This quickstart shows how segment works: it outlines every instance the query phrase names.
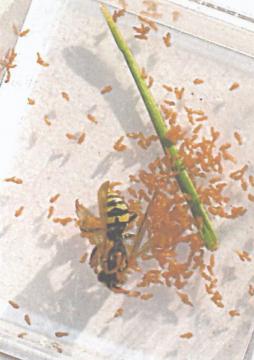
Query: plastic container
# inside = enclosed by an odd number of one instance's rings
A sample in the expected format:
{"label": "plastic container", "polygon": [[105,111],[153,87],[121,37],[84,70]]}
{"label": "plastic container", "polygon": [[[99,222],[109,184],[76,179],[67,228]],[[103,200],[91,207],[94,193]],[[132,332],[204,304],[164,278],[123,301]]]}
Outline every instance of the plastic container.
{"label": "plastic container", "polygon": [[[204,283],[198,275],[193,276],[184,290],[188,293],[194,306],[187,306],[181,302],[174,287],[155,286],[150,289],[155,296],[147,302],[112,293],[98,281],[88,263],[80,264],[80,256],[91,249],[88,241],[81,237],[74,222],[64,226],[47,218],[50,197],[58,193],[62,194],[55,204],[55,217],[75,217],[75,199],[80,199],[91,211],[97,212],[97,189],[106,180],[122,181],[124,195],[129,183],[129,174],[137,171],[161,153],[160,145],[155,142],[146,152],[125,138],[128,150],[122,153],[114,152],[113,145],[119,137],[133,131],[154,132],[151,123],[131,76],[102,16],[97,2],[88,0],[43,1],[33,0],[24,25],[31,33],[17,42],[17,67],[12,71],[10,84],[2,84],[0,91],[2,179],[15,176],[23,180],[22,185],[2,181],[0,200],[2,211],[1,223],[0,334],[0,351],[22,359],[99,359],[124,360],[180,359],[243,359],[252,333],[253,299],[248,293],[248,287],[254,280],[252,262],[242,262],[234,251],[246,250],[253,255],[253,206],[236,186],[231,189],[236,202],[248,207],[247,214],[235,221],[213,219],[221,242],[216,254],[216,276],[225,307],[218,309],[205,292]],[[254,34],[249,31],[169,1],[160,3],[159,12],[164,14],[158,21],[159,30],[150,34],[147,42],[135,39],[132,27],[140,23],[137,16],[143,6],[141,2],[131,2],[125,15],[118,23],[140,66],[144,66],[154,80],[152,91],[158,103],[165,98],[164,84],[185,88],[184,97],[178,108],[181,115],[185,105],[204,109],[209,118],[209,123],[220,130],[224,140],[235,144],[232,152],[239,161],[238,165],[231,165],[231,169],[238,169],[243,162],[249,164],[249,171],[253,173],[253,122],[254,102],[252,98],[254,62]],[[80,145],[66,137],[66,133],[79,133],[86,132],[85,141]],[[239,147],[233,138],[234,130],[241,133],[244,144]],[[169,31],[172,38],[172,45],[167,48],[161,38]],[[49,66],[45,67],[36,63],[37,51]],[[106,85],[112,85],[112,91],[102,97],[100,90]],[[87,121],[87,113],[96,116],[98,125]],[[185,332],[193,332],[193,337],[188,340],[178,337]],[[114,313],[119,308],[124,308],[124,315],[114,319]],[[21,206],[25,206],[22,215],[15,218],[14,213]],[[227,313],[234,308],[241,316],[232,317]],[[57,338],[55,332],[68,332],[67,337]],[[7,303],[10,299],[19,305],[19,309],[15,309]],[[228,90],[235,81],[240,85],[238,89]],[[35,105],[27,105],[27,97],[35,100]],[[26,313],[31,319],[30,327],[24,320]],[[63,98],[62,92],[69,93],[70,102]],[[205,82],[199,85],[193,83],[197,77]]]}

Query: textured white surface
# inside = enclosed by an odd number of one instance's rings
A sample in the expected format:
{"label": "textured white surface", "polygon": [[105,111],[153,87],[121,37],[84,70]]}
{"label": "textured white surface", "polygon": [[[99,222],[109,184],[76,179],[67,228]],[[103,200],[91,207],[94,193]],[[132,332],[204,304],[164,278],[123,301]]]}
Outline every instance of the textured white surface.
{"label": "textured white surface", "polygon": [[238,0],[210,0],[209,2],[214,4],[225,8],[231,10],[248,15],[254,17],[254,11],[253,4],[252,0],[242,0],[244,1]]}
{"label": "textured white surface", "polygon": [[[13,47],[16,41],[17,37],[14,33],[13,28],[14,23],[19,30],[24,20],[30,4],[32,0],[21,0],[17,1],[13,0],[4,0],[0,2],[0,37],[1,41],[0,46],[0,58],[2,58],[10,47]],[[1,73],[0,76],[1,78]]]}
{"label": "textured white surface", "polygon": [[[244,217],[234,223],[217,221],[221,245],[216,257],[219,287],[227,307],[223,310],[216,308],[206,295],[198,277],[192,279],[188,289],[195,306],[191,309],[181,303],[171,288],[153,288],[154,298],[148,302],[141,302],[111,293],[100,284],[87,264],[79,264],[79,258],[87,248],[87,243],[79,236],[77,228],[72,224],[65,227],[47,220],[48,198],[59,192],[61,196],[56,205],[56,216],[74,216],[74,200],[79,198],[96,212],[96,190],[105,179],[128,181],[128,174],[137,170],[162,150],[156,144],[146,154],[126,141],[130,149],[124,154],[114,153],[112,146],[118,137],[129,131],[151,131],[150,122],[121,56],[112,39],[95,2],[87,1],[34,1],[26,23],[32,32],[19,42],[17,64],[11,83],[2,86],[0,94],[1,117],[9,120],[1,123],[1,151],[8,160],[2,168],[1,178],[16,175],[24,180],[23,186],[2,182],[0,200],[2,208],[1,230],[0,327],[0,347],[12,354],[19,352],[21,359],[53,359],[57,357],[54,332],[60,330],[69,332],[71,336],[59,341],[64,351],[62,358],[89,359],[143,359],[148,360],[157,359],[209,359],[240,360],[245,351],[254,310],[247,292],[248,283],[253,280],[252,264],[241,263],[234,253],[235,249],[243,248],[253,254],[252,208]],[[246,145],[236,150],[238,158],[248,162],[253,172],[253,141],[249,135],[254,131],[252,116],[254,109],[253,99],[248,95],[252,93],[254,61],[172,31],[173,46],[166,50],[161,39],[166,29],[162,27],[159,33],[143,43],[133,39],[131,25],[138,23],[133,17],[126,16],[120,24],[139,63],[146,68],[155,80],[153,91],[158,101],[165,96],[160,84],[165,83],[186,87],[184,102],[190,106],[202,107],[209,115],[211,123],[215,125],[231,140],[233,129],[240,129]],[[88,134],[85,142],[80,146],[67,140],[64,134],[83,130]],[[44,69],[35,63],[37,50],[51,65]],[[99,125],[90,124],[85,118],[88,112],[95,113]],[[122,305],[125,310],[124,317],[112,320],[115,310]],[[189,341],[179,339],[179,334],[191,330],[195,336]],[[241,313],[241,317],[231,319],[226,312],[236,307]],[[114,91],[101,97],[100,89],[110,83]],[[193,86],[192,80],[197,77],[205,79],[205,84],[199,88]],[[240,89],[230,93],[227,88],[234,81],[240,82]],[[28,328],[23,319],[24,313],[30,313],[33,325]],[[13,212],[21,205],[25,206],[24,214],[16,219]],[[12,309],[7,303],[11,298],[21,305],[19,310]],[[61,91],[69,92],[71,101],[66,103],[61,96]],[[35,99],[36,105],[30,108],[26,103],[27,96]],[[44,114],[48,114],[52,124],[49,128],[43,121]],[[29,333],[24,339],[17,339],[16,335],[23,330]],[[243,201],[239,190],[235,190],[239,203]],[[14,133],[12,124],[17,124]]]}

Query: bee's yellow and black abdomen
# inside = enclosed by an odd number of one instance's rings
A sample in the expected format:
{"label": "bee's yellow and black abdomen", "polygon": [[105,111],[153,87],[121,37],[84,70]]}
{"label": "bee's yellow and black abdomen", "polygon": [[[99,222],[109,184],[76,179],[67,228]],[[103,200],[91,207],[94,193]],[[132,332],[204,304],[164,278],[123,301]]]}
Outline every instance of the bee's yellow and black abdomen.
{"label": "bee's yellow and black abdomen", "polygon": [[107,223],[108,225],[117,223],[122,225],[126,225],[129,223],[130,219],[130,213],[128,207],[121,197],[116,193],[112,192],[109,192],[107,198],[107,204],[106,202],[107,210]]}

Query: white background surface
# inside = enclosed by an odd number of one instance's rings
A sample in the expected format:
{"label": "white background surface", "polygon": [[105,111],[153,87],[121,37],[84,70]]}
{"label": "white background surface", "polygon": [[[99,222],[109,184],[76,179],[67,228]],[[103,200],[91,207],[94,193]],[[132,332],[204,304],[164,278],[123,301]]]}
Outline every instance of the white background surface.
{"label": "white background surface", "polygon": [[254,16],[254,5],[252,0],[208,0],[206,1],[226,8],[231,9],[238,12],[243,13]]}

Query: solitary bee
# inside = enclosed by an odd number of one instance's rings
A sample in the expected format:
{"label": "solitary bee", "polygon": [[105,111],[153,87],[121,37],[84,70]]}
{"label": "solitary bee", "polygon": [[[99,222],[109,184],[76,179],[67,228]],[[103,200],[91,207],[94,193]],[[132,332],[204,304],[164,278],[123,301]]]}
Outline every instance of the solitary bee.
{"label": "solitary bee", "polygon": [[123,241],[131,235],[125,233],[127,225],[134,221],[137,216],[135,212],[130,212],[128,206],[120,195],[111,188],[109,180],[102,184],[98,192],[98,204],[100,217],[96,218],[90,214],[86,208],[76,200],[76,211],[79,219],[78,223],[82,234],[90,239],[90,243],[96,244],[90,256],[90,265],[98,276],[98,280],[104,283],[109,289],[119,289],[119,285],[125,281],[124,272],[128,265],[128,255]]}

